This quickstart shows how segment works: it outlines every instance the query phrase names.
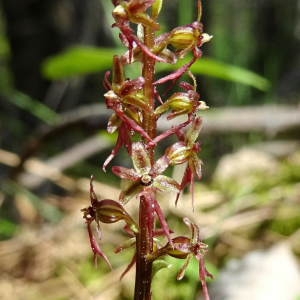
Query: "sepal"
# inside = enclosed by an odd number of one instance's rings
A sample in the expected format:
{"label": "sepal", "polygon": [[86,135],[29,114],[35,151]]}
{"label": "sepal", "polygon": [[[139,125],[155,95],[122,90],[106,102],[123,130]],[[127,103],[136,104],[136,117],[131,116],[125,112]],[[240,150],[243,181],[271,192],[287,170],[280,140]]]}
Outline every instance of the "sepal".
{"label": "sepal", "polygon": [[133,220],[120,203],[114,200],[109,199],[105,199],[97,202],[93,204],[93,209],[95,212],[95,218],[96,222],[109,223],[115,223],[121,220],[126,221],[124,222],[130,226],[135,225],[136,225],[134,221]]}

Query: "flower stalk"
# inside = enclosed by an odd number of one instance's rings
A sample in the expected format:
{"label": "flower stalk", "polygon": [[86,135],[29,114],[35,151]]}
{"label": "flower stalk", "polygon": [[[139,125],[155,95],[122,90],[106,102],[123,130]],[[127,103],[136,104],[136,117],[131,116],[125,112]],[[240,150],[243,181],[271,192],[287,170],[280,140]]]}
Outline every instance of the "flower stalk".
{"label": "flower stalk", "polygon": [[[174,199],[175,205],[186,186],[190,186],[194,206],[193,188],[195,179],[201,179],[202,162],[198,156],[201,148],[197,140],[200,133],[202,122],[200,115],[201,111],[208,108],[197,92],[196,79],[188,69],[202,56],[201,46],[212,38],[203,31],[203,26],[200,21],[202,12],[201,1],[197,0],[198,10],[198,19],[191,24],[174,28],[170,32],[159,34],[158,17],[163,5],[163,0],[111,0],[114,5],[113,16],[115,20],[113,27],[120,29],[120,38],[127,50],[123,55],[113,57],[112,75],[108,70],[104,79],[104,85],[107,90],[104,96],[107,108],[113,110],[107,129],[109,133],[118,132],[118,138],[115,146],[103,165],[104,172],[122,147],[126,149],[132,160],[133,167],[113,166],[112,172],[126,182],[118,198],[98,200],[94,191],[92,179],[90,186],[90,206],[82,210],[86,221],[91,246],[95,257],[100,256],[111,266],[107,256],[103,252],[93,233],[92,224],[95,223],[97,230],[101,233],[100,223],[125,222],[124,231],[130,239],[117,249],[117,254],[128,247],[135,247],[135,254],[122,275],[122,278],[135,263],[136,268],[134,300],[151,300],[152,265],[154,261],[167,255],[186,260],[177,276],[178,280],[182,279],[191,259],[196,258],[199,263],[199,276],[205,300],[209,299],[206,278],[212,276],[205,268],[204,257],[208,247],[201,241],[198,226],[185,217],[184,222],[191,230],[191,237],[179,236],[174,237],[157,197],[157,193],[175,192],[178,196]],[[155,63],[173,64],[190,54],[190,61],[175,71],[161,78],[156,78]],[[186,120],[179,122],[161,134],[157,134],[157,122],[163,115],[169,120],[186,115]],[[163,174],[168,168],[184,163],[187,167],[180,183]],[[156,150],[160,142],[172,135],[177,138],[176,142],[166,147],[165,152],[161,157],[157,157]],[[129,78],[125,73],[125,67],[130,64],[141,65],[141,75],[136,78]],[[128,201],[134,201],[137,200],[139,214],[137,222],[125,208]],[[161,84],[170,84],[164,93],[159,93]],[[189,82],[180,81],[183,75],[187,75]],[[173,87],[180,91],[170,92]]]}

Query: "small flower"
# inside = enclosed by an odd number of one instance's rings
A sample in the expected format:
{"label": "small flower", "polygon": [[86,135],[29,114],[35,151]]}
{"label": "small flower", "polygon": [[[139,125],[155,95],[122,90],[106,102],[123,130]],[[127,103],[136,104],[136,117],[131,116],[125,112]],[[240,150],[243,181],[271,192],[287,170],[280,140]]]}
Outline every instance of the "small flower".
{"label": "small flower", "polygon": [[120,57],[114,55],[113,64],[113,74],[112,83],[109,82],[109,78],[110,72],[107,72],[105,76],[104,83],[105,88],[109,90],[104,95],[107,107],[113,109],[114,113],[109,120],[107,129],[110,134],[118,130],[118,137],[116,145],[109,156],[105,161],[103,165],[104,172],[109,163],[119,151],[123,145],[131,155],[131,136],[134,130],[150,141],[152,140],[142,127],[142,112],[152,113],[149,105],[145,102],[142,90],[144,85],[144,77],[139,77],[133,80],[125,79],[122,61]]}
{"label": "small flower", "polygon": [[134,196],[140,193],[146,188],[150,186],[160,191],[173,191],[178,192],[180,187],[178,183],[173,179],[161,174],[168,166],[168,161],[165,156],[164,156],[157,160],[152,168],[150,160],[148,153],[145,148],[144,144],[141,142],[137,142],[132,144],[132,154],[133,168],[129,169],[121,166],[113,166],[112,171],[119,177],[130,181],[129,185],[123,190],[120,196],[120,202],[126,203]]}
{"label": "small flower", "polygon": [[177,280],[181,280],[184,276],[186,270],[192,258],[194,257],[198,260],[199,264],[199,276],[202,286],[204,296],[205,300],[209,300],[209,296],[207,287],[206,282],[206,277],[214,277],[207,270],[205,266],[205,262],[204,257],[209,246],[202,242],[200,236],[200,231],[198,226],[190,221],[188,218],[184,218],[183,220],[186,225],[190,228],[192,234],[191,238],[183,236],[179,236],[172,239],[172,244],[168,243],[164,246],[149,254],[146,258],[150,261],[153,261],[162,256],[169,255],[176,258],[181,259],[186,259],[177,276]]}
{"label": "small flower", "polygon": [[99,235],[100,235],[100,222],[105,223],[115,223],[119,221],[123,220],[131,231],[135,233],[138,232],[138,227],[132,218],[126,211],[122,205],[122,204],[114,200],[108,199],[98,200],[93,187],[93,175],[90,181],[90,196],[91,206],[88,207],[81,210],[83,213],[83,217],[86,221],[90,242],[91,247],[94,254],[95,264],[97,261],[97,256],[102,257],[111,269],[111,264],[99,245],[93,233],[91,225],[94,220],[96,222]]}
{"label": "small flower", "polygon": [[156,30],[160,29],[159,28],[159,24],[152,18],[147,14],[145,12],[148,8],[152,6],[155,1],[156,0],[142,0],[144,1],[136,0],[132,0],[127,2],[126,1],[122,1],[117,5],[113,11],[113,16],[116,20],[123,19],[124,19],[137,24],[143,24],[144,26],[148,26]]}
{"label": "small flower", "polygon": [[[180,191],[184,190],[187,185],[190,185],[192,196],[192,203],[194,209],[194,186],[195,176],[201,179],[202,175],[202,162],[199,158],[197,153],[200,151],[200,146],[198,142],[196,142],[202,126],[202,121],[200,117],[196,117],[193,121],[191,126],[185,135],[184,140],[176,143],[167,149],[165,154],[171,165],[175,165],[180,164],[187,162],[187,167],[181,182],[180,187]],[[177,196],[176,203],[177,203],[179,196],[179,192]]]}
{"label": "small flower", "polygon": [[182,82],[181,85],[187,92],[176,92],[161,105],[156,108],[155,114],[159,116],[164,113],[168,110],[171,110],[171,114],[168,115],[167,119],[169,120],[181,115],[185,114],[189,115],[193,114],[199,110],[203,110],[209,108],[204,101],[199,101],[200,95],[196,91],[196,86],[193,86],[185,82]]}

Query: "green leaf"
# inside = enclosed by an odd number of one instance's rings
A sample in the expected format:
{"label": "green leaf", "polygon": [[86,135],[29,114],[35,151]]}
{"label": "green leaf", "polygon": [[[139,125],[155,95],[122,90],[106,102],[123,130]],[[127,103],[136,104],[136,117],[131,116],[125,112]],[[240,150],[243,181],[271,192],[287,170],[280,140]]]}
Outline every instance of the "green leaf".
{"label": "green leaf", "polygon": [[[100,48],[89,46],[75,46],[62,53],[46,59],[42,65],[42,72],[45,77],[52,80],[62,79],[103,71],[111,68],[113,55],[123,52],[121,49],[107,48]],[[270,82],[265,78],[253,72],[243,68],[225,63],[209,58],[200,58],[190,69],[196,74],[201,74],[210,76],[251,86],[260,90],[265,91],[270,88]],[[156,67],[158,72],[178,69],[181,65],[188,62],[188,59],[182,59],[179,64],[160,64]]]}
{"label": "green leaf", "polygon": [[167,269],[171,267],[172,265],[166,261],[161,259],[160,259],[153,261],[153,265],[152,278],[161,270],[167,268]]}
{"label": "green leaf", "polygon": [[13,236],[16,232],[18,228],[18,225],[8,220],[4,219],[0,220],[0,240],[9,238]]}
{"label": "green leaf", "polygon": [[49,79],[54,80],[66,78],[98,72],[105,70],[110,68],[112,64],[112,58],[115,53],[116,55],[118,51],[116,49],[108,48],[99,48],[87,46],[75,46],[68,49],[64,52],[55,56],[47,58],[42,65],[42,72],[45,77]]}
{"label": "green leaf", "polygon": [[[239,83],[251,86],[262,91],[267,91],[270,87],[270,82],[265,78],[249,70],[236,66],[228,64],[209,58],[201,58],[191,67],[191,71],[195,74],[201,74],[225,80]],[[170,65],[165,65],[159,64],[157,70],[162,71],[175,70],[183,64],[187,63],[189,59],[183,59],[180,64]]]}
{"label": "green leaf", "polygon": [[53,125],[59,118],[59,114],[58,114],[53,110],[39,101],[30,97],[24,93],[13,91],[10,95],[10,92],[7,96],[8,101],[12,103],[22,109],[28,112],[43,121],[47,124],[49,125]]}

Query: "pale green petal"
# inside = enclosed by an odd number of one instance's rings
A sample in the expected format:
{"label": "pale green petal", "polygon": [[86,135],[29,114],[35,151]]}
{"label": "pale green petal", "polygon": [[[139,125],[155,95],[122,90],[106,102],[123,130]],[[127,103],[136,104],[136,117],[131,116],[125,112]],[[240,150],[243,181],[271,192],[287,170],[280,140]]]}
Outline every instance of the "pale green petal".
{"label": "pale green petal", "polygon": [[169,177],[162,175],[158,175],[154,180],[153,185],[154,187],[163,192],[179,192],[180,188],[180,185],[173,179]]}
{"label": "pale green petal", "polygon": [[151,163],[147,152],[143,143],[141,142],[137,142],[132,145],[132,156],[133,164],[135,169],[140,175],[147,174],[150,172],[151,168]]}

